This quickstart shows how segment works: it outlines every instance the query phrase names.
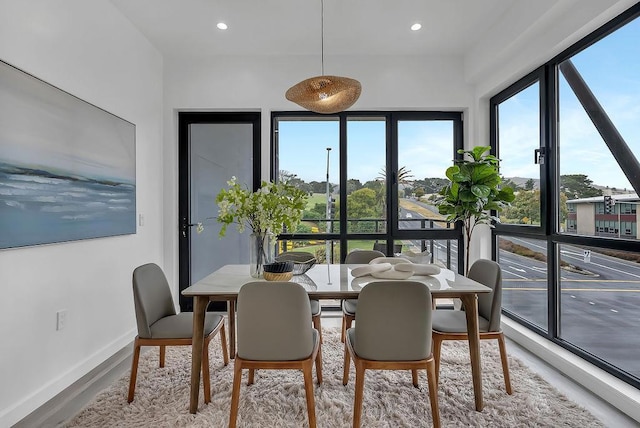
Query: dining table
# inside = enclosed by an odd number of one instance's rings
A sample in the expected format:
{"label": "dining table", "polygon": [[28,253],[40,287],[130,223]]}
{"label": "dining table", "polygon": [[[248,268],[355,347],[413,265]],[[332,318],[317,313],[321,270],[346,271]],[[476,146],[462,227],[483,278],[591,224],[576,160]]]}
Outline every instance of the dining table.
{"label": "dining table", "polygon": [[[268,281],[250,276],[249,264],[232,264],[221,267],[182,291],[183,296],[193,298],[193,330],[190,399],[190,413],[197,413],[199,391],[204,341],[204,326],[205,312],[210,301],[226,301],[228,310],[229,343],[230,357],[235,358],[236,345],[235,338],[236,334],[235,317],[237,297],[241,287],[248,282],[263,280],[268,287]],[[414,275],[407,279],[424,283],[428,286],[433,298],[460,298],[465,310],[476,411],[481,411],[483,407],[480,346],[477,298],[478,294],[491,292],[490,288],[449,269],[441,268],[439,274],[429,275]],[[368,275],[357,277],[352,276],[353,269],[364,265],[346,264],[316,264],[304,274],[293,276],[290,281],[301,284],[312,299],[324,300],[345,299],[356,299],[362,288],[371,282],[385,280]]]}

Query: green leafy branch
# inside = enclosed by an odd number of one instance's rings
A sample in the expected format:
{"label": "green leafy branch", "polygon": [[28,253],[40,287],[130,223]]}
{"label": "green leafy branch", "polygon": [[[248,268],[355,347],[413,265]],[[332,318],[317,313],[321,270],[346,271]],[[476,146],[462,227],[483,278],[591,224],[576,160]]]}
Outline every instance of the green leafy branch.
{"label": "green leafy branch", "polygon": [[307,202],[307,193],[287,183],[275,183],[263,181],[260,188],[253,193],[247,186],[240,186],[235,176],[227,183],[230,188],[221,190],[215,198],[219,208],[217,220],[222,224],[219,236],[225,236],[228,225],[236,224],[237,230],[242,233],[246,228],[252,229],[253,233],[262,234],[269,231],[278,234],[285,227],[289,230],[294,230],[300,222]]}

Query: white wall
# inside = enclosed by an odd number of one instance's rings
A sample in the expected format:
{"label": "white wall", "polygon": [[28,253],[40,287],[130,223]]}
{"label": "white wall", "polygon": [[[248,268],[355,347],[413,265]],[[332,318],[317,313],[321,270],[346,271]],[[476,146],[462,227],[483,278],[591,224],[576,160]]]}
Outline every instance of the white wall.
{"label": "white wall", "polygon": [[[165,58],[164,91],[164,120],[166,125],[164,138],[165,194],[164,210],[165,224],[165,267],[168,273],[173,265],[172,278],[177,282],[177,221],[177,112],[183,110],[236,111],[249,110],[262,112],[262,178],[269,178],[270,111],[293,111],[302,109],[284,98],[284,94],[289,87],[302,80],[319,74],[319,58],[315,56],[254,57],[227,56],[200,59]],[[464,82],[462,59],[453,57],[358,56],[340,57],[325,56],[325,72],[359,79],[362,85],[362,96],[350,110],[439,110],[464,111],[468,118],[474,89]],[[212,189],[213,198],[219,189]],[[468,126],[465,119],[465,135]]]}
{"label": "white wall", "polygon": [[[162,57],[107,0],[58,0],[0,0],[0,58],[78,97],[136,124],[137,182],[137,211],[145,215],[145,225],[134,235],[88,240],[18,249],[0,250],[0,427],[11,426],[131,341],[135,334],[135,321],[131,288],[131,271],[137,265],[149,261],[162,263],[162,152],[160,148],[162,133]],[[56,310],[68,309],[68,325],[64,330],[56,331]]]}

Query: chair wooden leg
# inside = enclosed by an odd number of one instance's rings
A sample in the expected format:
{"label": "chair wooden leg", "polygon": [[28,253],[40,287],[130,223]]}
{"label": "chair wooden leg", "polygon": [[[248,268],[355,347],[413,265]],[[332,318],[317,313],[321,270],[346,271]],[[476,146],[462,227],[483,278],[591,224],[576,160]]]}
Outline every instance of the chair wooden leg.
{"label": "chair wooden leg", "polygon": [[342,329],[341,340],[344,344],[345,339],[346,331],[353,326],[352,325],[352,324],[355,319],[356,318],[350,315],[343,314],[342,323]]}
{"label": "chair wooden leg", "polygon": [[321,346],[320,346],[317,353],[315,361],[316,370],[317,384],[321,385],[323,381],[322,372],[322,351]]}
{"label": "chair wooden leg", "polygon": [[354,407],[353,428],[358,428],[360,427],[362,411],[363,394],[365,371],[363,364],[358,364],[357,360],[354,360],[356,373],[355,392]]}
{"label": "chair wooden leg", "polygon": [[418,387],[419,386],[418,381],[418,371],[417,369],[413,369],[411,370],[412,376],[412,382],[414,387]]}
{"label": "chair wooden leg", "polygon": [[227,341],[225,327],[224,323],[223,323],[220,329],[220,336],[223,355],[223,358],[224,366],[227,366],[229,362],[229,357],[227,345]]}
{"label": "chair wooden leg", "polygon": [[508,361],[506,350],[506,345],[504,336],[501,332],[498,337],[498,341],[499,345],[502,364],[505,384],[506,390],[509,395],[513,394],[512,393],[512,389],[511,385],[509,372]]}
{"label": "chair wooden leg", "polygon": [[440,428],[440,419],[438,403],[438,397],[436,369],[435,367],[436,365],[434,360],[432,360],[427,363],[427,371],[428,383],[429,395],[432,413],[433,424],[434,428]]}
{"label": "chair wooden leg", "polygon": [[343,374],[343,385],[347,386],[349,376],[350,360],[350,354],[349,352],[347,343],[345,343],[344,352]]}
{"label": "chair wooden leg", "polygon": [[251,369],[253,368],[249,369],[247,384],[248,386],[253,384],[254,382],[255,373],[255,369]]}
{"label": "chair wooden leg", "polygon": [[319,315],[317,315],[312,317],[312,320],[314,328],[318,331],[320,343],[323,343],[322,333],[321,324],[321,316]]}
{"label": "chair wooden leg", "polygon": [[440,358],[442,341],[437,335],[433,335],[432,339],[433,349],[433,355],[435,362],[435,377],[436,385],[438,384],[439,378]]}
{"label": "chair wooden leg", "polygon": [[132,402],[134,398],[135,388],[137,376],[137,372],[140,352],[140,347],[137,337],[134,343],[134,351],[132,359],[132,363],[128,396],[128,403]]}
{"label": "chair wooden leg", "polygon": [[303,370],[305,391],[308,414],[309,426],[311,428],[316,428],[316,421],[315,406],[313,385],[312,372],[312,368],[313,362],[310,361],[309,363],[304,365]]}
{"label": "chair wooden leg", "polygon": [[234,428],[236,427],[238,412],[240,389],[241,385],[242,369],[241,364],[237,358],[234,365],[234,374],[232,392],[232,398],[231,403],[229,424],[229,428]]}
{"label": "chair wooden leg", "polygon": [[211,390],[210,379],[209,356],[209,344],[211,339],[211,335],[205,339],[203,350],[202,367],[202,374],[204,394],[204,403],[207,404],[211,402]]}
{"label": "chair wooden leg", "polygon": [[165,366],[165,360],[166,348],[164,345],[160,345],[159,354],[159,366],[160,368],[164,368]]}

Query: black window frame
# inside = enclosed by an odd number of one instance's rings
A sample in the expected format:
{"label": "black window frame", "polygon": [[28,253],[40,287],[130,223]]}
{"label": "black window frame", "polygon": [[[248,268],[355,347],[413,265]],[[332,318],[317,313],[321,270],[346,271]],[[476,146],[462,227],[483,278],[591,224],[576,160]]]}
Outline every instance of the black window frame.
{"label": "black window frame", "polygon": [[558,87],[558,68],[560,64],[617,30],[634,19],[640,19],[640,2],[633,6],[577,42],[526,76],[518,80],[490,99],[490,142],[493,153],[498,153],[498,118],[494,111],[498,103],[528,86],[535,75],[541,78],[541,87],[545,87],[541,94],[541,127],[545,128],[541,135],[541,147],[545,146],[545,161],[544,172],[541,176],[541,206],[545,223],[537,231],[536,228],[498,224],[492,231],[492,256],[495,261],[498,253],[497,242],[499,237],[529,237],[547,240],[548,294],[548,331],[543,330],[531,322],[507,310],[502,310],[505,315],[616,377],[640,389],[640,378],[632,376],[623,370],[562,339],[559,332],[561,307],[560,296],[559,246],[564,244],[640,253],[640,239],[622,234],[620,238],[602,232],[607,236],[584,236],[568,231],[560,232],[559,221],[559,152],[557,131]]}
{"label": "black window frame", "polygon": [[[278,119],[296,118],[312,120],[325,118],[335,118],[339,119],[340,171],[340,201],[346,201],[347,159],[347,123],[350,118],[361,118],[365,117],[384,118],[387,124],[386,131],[387,201],[397,201],[398,189],[394,174],[398,167],[398,148],[397,121],[424,120],[452,120],[454,128],[454,144],[452,148],[452,159],[462,159],[456,150],[464,148],[463,133],[463,112],[429,111],[350,111],[327,115],[304,111],[272,111],[271,116],[271,155],[270,176],[273,181],[278,173]],[[281,239],[302,240],[339,240],[341,248],[347,248],[348,240],[375,240],[387,243],[387,248],[393,248],[393,241],[403,239],[436,240],[454,240],[458,242],[459,248],[463,247],[461,226],[456,223],[452,229],[398,229],[398,210],[394,208],[394,204],[387,203],[387,227],[385,233],[347,233],[347,221],[340,221],[340,230],[336,233],[292,234],[280,234]],[[347,219],[347,204],[340,204],[340,219]],[[463,252],[459,251],[457,265],[460,272],[464,263]],[[342,251],[340,263],[344,262],[347,253]]]}

